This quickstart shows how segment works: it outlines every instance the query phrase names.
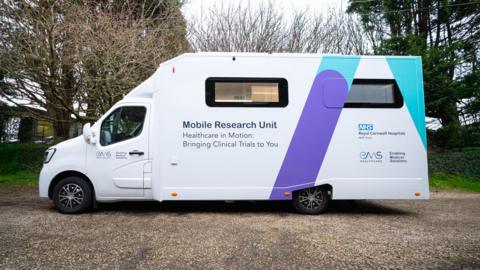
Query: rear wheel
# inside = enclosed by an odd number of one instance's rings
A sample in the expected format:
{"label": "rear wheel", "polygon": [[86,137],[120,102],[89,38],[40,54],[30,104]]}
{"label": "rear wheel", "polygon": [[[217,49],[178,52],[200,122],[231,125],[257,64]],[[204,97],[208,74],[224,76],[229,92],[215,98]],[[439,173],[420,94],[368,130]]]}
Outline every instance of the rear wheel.
{"label": "rear wheel", "polygon": [[79,177],[75,176],[71,176],[63,179],[58,182],[55,186],[53,190],[53,201],[55,206],[60,212],[74,214],[84,212],[90,209],[92,205],[92,200],[93,192],[91,186],[83,179]]}
{"label": "rear wheel", "polygon": [[318,187],[309,188],[297,191],[293,193],[293,198],[292,202],[295,209],[297,211],[304,214],[317,214],[321,213],[325,211],[328,205],[330,199],[328,194],[328,190],[326,188]]}

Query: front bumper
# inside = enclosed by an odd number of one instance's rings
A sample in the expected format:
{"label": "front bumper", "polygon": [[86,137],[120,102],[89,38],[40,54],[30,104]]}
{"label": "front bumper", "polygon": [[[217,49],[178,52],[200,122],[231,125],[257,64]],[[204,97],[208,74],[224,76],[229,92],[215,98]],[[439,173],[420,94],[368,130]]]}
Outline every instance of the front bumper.
{"label": "front bumper", "polygon": [[42,168],[42,169],[39,176],[39,196],[42,197],[47,198],[48,196],[48,192],[50,184],[54,176],[52,171],[50,170],[48,164],[46,167],[45,164]]}

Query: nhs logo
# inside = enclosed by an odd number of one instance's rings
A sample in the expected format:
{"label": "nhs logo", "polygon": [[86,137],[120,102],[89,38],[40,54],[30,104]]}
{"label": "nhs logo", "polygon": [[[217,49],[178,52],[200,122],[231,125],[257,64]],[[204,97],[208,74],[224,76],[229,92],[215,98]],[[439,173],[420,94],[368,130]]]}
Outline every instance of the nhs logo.
{"label": "nhs logo", "polygon": [[358,124],[358,127],[359,131],[372,131],[373,129],[373,124]]}

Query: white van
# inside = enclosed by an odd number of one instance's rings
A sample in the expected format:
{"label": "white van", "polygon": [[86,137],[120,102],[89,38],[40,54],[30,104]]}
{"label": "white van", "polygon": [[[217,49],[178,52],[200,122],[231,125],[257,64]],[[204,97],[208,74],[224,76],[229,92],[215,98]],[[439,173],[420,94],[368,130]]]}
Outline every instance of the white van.
{"label": "white van", "polygon": [[161,64],[156,72],[117,103],[93,125],[85,125],[82,136],[55,145],[46,151],[39,186],[40,196],[52,199],[58,210],[65,213],[78,213],[91,208],[95,203],[132,200],[292,200],[295,209],[303,213],[315,214],[324,211],[330,199],[427,199],[429,195],[425,121],[421,57],[373,56],[351,56],[304,54],[217,53],[185,54]]}

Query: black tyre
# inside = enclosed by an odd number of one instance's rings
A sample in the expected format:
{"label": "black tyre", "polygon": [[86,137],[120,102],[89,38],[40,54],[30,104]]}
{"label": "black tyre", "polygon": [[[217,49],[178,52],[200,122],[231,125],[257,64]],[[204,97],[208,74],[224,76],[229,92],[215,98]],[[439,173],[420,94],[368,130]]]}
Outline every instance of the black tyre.
{"label": "black tyre", "polygon": [[92,205],[93,199],[93,191],[91,187],[87,181],[79,177],[75,176],[71,176],[63,179],[58,182],[55,186],[53,190],[53,201],[55,206],[60,212],[64,213],[75,214],[84,212],[90,209]]}
{"label": "black tyre", "polygon": [[330,198],[327,189],[320,187],[313,187],[297,191],[293,193],[293,198],[292,202],[294,207],[297,212],[305,214],[317,214],[321,213],[325,211],[328,205]]}

